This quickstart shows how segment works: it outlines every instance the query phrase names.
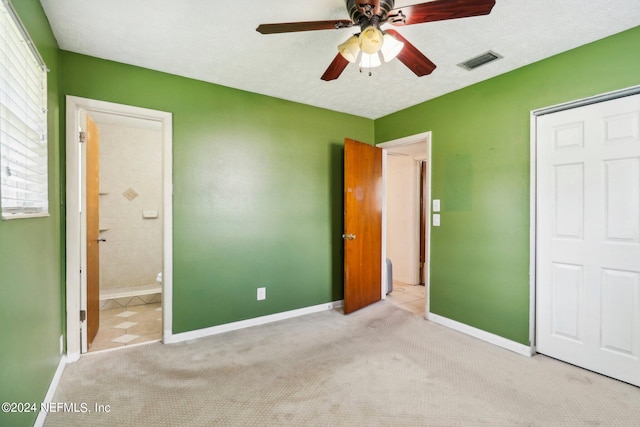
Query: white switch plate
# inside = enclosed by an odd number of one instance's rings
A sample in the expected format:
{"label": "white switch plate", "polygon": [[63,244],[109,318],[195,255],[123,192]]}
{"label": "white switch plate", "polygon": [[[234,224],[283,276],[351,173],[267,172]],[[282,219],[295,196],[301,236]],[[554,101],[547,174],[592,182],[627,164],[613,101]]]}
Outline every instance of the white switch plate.
{"label": "white switch plate", "polygon": [[440,214],[433,214],[433,226],[437,227],[440,226]]}
{"label": "white switch plate", "polygon": [[433,212],[440,212],[440,199],[434,199],[433,202]]}
{"label": "white switch plate", "polygon": [[264,287],[262,287],[257,289],[257,299],[258,301],[267,299],[266,298],[266,288]]}

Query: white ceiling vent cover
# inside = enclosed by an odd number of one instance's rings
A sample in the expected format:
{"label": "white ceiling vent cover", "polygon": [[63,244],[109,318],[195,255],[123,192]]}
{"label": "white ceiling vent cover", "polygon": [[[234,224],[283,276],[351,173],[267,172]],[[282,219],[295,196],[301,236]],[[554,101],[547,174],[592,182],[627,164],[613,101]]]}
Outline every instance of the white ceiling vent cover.
{"label": "white ceiling vent cover", "polygon": [[476,57],[472,58],[457,65],[469,71],[496,60],[502,58],[502,56],[492,51],[487,52],[482,54]]}

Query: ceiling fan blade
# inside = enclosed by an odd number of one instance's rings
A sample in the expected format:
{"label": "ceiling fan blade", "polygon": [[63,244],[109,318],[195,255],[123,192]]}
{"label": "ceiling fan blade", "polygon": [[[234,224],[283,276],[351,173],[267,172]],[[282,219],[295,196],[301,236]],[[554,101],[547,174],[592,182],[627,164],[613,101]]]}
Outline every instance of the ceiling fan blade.
{"label": "ceiling fan blade", "polygon": [[265,24],[259,25],[256,29],[259,33],[264,34],[286,33],[291,32],[297,32],[319,30],[324,30],[344,28],[351,27],[354,23],[350,20],[333,20],[329,21],[320,21],[298,22],[287,23]]}
{"label": "ceiling fan blade", "polygon": [[395,25],[409,25],[444,20],[483,15],[489,14],[496,2],[495,0],[436,0],[430,2],[394,9],[389,13],[390,16],[402,14],[407,18],[403,20],[397,19],[390,19],[389,22]]}
{"label": "ceiling fan blade", "polygon": [[400,41],[404,43],[404,46],[396,58],[400,61],[419,77],[432,73],[437,66],[423,54],[414,46],[410,43],[395,30],[386,30],[386,33],[393,35]]}
{"label": "ceiling fan blade", "polygon": [[329,81],[337,79],[345,69],[349,63],[339,52],[322,76],[321,79],[325,81]]}

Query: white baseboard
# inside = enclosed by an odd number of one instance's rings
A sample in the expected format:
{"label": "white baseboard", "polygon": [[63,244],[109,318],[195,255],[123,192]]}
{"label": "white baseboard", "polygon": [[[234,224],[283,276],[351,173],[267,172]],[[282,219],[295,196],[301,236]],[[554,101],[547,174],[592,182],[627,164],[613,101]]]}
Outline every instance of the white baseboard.
{"label": "white baseboard", "polygon": [[151,284],[109,289],[101,289],[100,292],[99,299],[102,301],[106,300],[138,296],[142,296],[162,293],[162,285],[158,283]]}
{"label": "white baseboard", "polygon": [[78,361],[80,358],[80,352],[76,352],[72,353],[67,353],[66,358],[66,363],[69,364]]}
{"label": "white baseboard", "polygon": [[[59,384],[62,375],[64,370],[67,363],[67,357],[63,355],[57,367],[44,399],[42,403],[46,404],[51,403],[56,390]],[[44,423],[48,412],[40,410],[33,427],[42,427]]]}
{"label": "white baseboard", "polygon": [[214,335],[227,332],[264,324],[297,317],[322,311],[331,310],[342,307],[343,301],[336,301],[274,314],[259,317],[206,328],[177,334],[171,334],[170,331],[164,331],[164,343],[175,343]]}
{"label": "white baseboard", "polygon": [[505,338],[462,323],[433,313],[428,313],[428,320],[432,321],[439,324],[474,337],[484,341],[503,348],[514,352],[524,356],[531,357],[534,353],[532,348],[517,342]]}

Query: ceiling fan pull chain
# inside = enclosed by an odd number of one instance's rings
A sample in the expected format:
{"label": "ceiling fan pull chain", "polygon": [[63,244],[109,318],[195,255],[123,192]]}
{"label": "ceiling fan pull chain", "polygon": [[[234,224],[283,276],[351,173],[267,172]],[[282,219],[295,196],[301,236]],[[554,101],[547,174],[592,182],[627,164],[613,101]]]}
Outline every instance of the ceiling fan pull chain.
{"label": "ceiling fan pull chain", "polygon": [[[371,77],[372,75],[372,73],[370,68],[369,67],[368,76]],[[361,72],[359,73],[363,73],[363,67],[360,67],[359,71]]]}

